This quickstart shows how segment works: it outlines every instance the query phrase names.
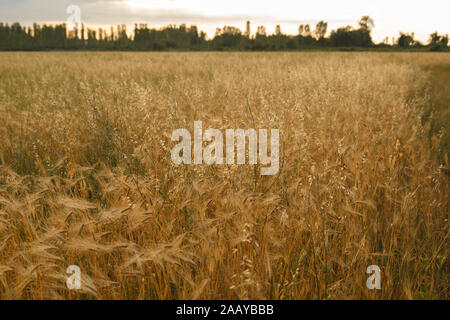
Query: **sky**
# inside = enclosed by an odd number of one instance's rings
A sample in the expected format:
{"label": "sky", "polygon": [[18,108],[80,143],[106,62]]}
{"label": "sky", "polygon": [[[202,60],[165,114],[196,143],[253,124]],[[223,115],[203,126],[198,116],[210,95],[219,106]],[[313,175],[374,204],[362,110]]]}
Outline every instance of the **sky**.
{"label": "sky", "polygon": [[68,6],[74,5],[80,8],[81,22],[90,27],[102,27],[120,24],[128,25],[130,31],[135,23],[146,23],[151,27],[160,27],[170,24],[194,24],[213,38],[216,27],[231,25],[245,30],[246,21],[250,20],[252,24],[251,32],[256,32],[257,25],[265,25],[268,33],[273,33],[276,25],[280,24],[282,32],[288,34],[296,34],[299,24],[310,24],[312,30],[318,21],[323,20],[328,22],[328,32],[341,26],[357,26],[357,21],[363,16],[368,15],[374,20],[375,26],[372,32],[373,39],[378,43],[388,37],[391,44],[393,36],[397,38],[400,32],[414,33],[417,40],[426,42],[430,34],[436,31],[442,34],[450,33],[450,0],[429,0],[425,1],[411,0],[307,0],[228,0],[224,1],[208,0],[0,0],[0,22],[10,23],[19,22],[24,25],[31,26],[33,22],[53,24],[66,22],[71,15],[67,13]]}

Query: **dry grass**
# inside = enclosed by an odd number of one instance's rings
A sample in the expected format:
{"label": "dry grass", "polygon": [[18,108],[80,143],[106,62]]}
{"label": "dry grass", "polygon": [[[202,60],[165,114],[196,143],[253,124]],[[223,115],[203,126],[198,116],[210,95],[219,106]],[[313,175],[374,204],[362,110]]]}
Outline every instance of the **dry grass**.
{"label": "dry grass", "polygon": [[[429,102],[427,75],[416,63],[424,59],[450,61],[450,54],[308,53],[0,53],[0,269],[0,298],[5,299],[322,299],[381,299],[449,298],[448,226],[448,181],[436,156],[443,134],[430,136],[430,124],[421,122],[421,107]],[[251,166],[174,166],[170,160],[171,132],[178,128],[192,129],[194,120],[203,120],[203,128],[280,128],[280,172],[275,176],[262,176]],[[76,264],[82,269],[82,291],[71,291],[66,288],[66,266]],[[382,269],[382,291],[369,291],[366,287],[366,268],[374,263]]]}

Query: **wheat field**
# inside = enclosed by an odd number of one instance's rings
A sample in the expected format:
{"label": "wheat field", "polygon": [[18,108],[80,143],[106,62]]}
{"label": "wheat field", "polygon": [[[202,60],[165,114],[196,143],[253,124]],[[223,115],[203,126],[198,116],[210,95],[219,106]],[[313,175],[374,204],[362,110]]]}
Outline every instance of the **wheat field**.
{"label": "wheat field", "polygon": [[[421,116],[430,101],[428,74],[421,66],[440,62],[450,64],[450,54],[442,53],[142,53],[74,52],[0,53],[0,299],[449,299],[448,223],[448,177],[441,168],[448,166],[437,155],[447,127],[432,135],[429,122]],[[280,171],[274,176],[260,176],[258,165],[174,165],[170,159],[172,131],[181,127],[193,131],[193,121],[203,121],[203,128],[275,128],[280,130]],[[366,268],[375,264],[381,268],[382,290],[368,290]],[[80,290],[69,290],[66,285],[68,265],[80,266],[82,285]]]}

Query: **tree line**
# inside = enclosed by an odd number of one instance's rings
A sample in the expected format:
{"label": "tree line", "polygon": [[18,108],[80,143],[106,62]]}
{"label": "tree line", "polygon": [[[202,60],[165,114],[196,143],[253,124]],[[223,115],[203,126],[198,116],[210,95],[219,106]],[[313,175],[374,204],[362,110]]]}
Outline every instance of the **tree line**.
{"label": "tree line", "polygon": [[277,25],[274,34],[267,34],[265,26],[258,26],[255,34],[251,34],[249,20],[244,32],[234,26],[226,26],[217,29],[214,38],[208,39],[205,32],[199,31],[196,26],[177,25],[170,25],[160,29],[149,28],[147,24],[136,24],[132,34],[127,33],[126,25],[119,25],[108,30],[100,28],[96,29],[87,28],[83,25],[69,30],[65,24],[55,25],[41,25],[35,24],[31,27],[23,27],[18,22],[11,25],[0,23],[0,50],[134,50],[151,51],[174,50],[209,50],[278,51],[329,48],[386,48],[423,49],[435,51],[448,49],[448,35],[440,35],[436,32],[430,35],[428,43],[424,44],[414,39],[414,33],[401,33],[390,45],[387,37],[383,42],[376,44],[372,41],[371,30],[374,25],[371,17],[365,16],[360,19],[357,28],[347,26],[331,31],[328,37],[326,36],[328,25],[325,21],[318,22],[313,30],[309,24],[299,26],[297,35],[288,35],[281,32],[281,27]]}

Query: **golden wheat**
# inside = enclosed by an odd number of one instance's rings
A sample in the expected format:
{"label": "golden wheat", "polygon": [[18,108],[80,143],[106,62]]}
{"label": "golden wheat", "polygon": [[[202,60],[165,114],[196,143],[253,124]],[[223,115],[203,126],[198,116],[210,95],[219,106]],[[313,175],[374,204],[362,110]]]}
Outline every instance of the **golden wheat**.
{"label": "golden wheat", "polygon": [[[426,73],[419,66],[424,61],[450,61],[448,54],[302,53],[0,53],[0,251],[0,298],[5,299],[390,299],[448,298],[448,180],[434,154],[443,135],[429,136],[429,125],[421,122],[421,107],[429,102]],[[202,120],[205,128],[280,128],[280,172],[274,176],[262,176],[251,165],[177,166],[170,161],[171,132],[178,128],[191,128],[194,120]],[[366,289],[366,267],[375,264],[382,268],[382,291]],[[82,290],[66,289],[66,267],[78,264],[82,273]]]}

